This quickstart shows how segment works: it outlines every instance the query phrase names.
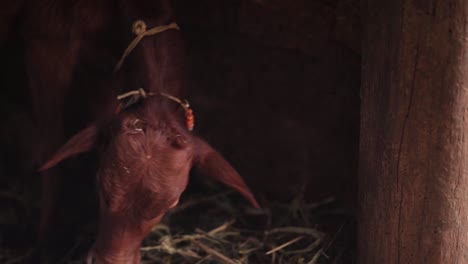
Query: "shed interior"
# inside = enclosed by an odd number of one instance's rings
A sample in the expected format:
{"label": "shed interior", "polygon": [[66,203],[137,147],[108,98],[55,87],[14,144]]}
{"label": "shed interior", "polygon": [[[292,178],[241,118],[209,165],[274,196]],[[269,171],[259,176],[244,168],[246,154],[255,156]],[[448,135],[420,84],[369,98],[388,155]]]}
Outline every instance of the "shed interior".
{"label": "shed interior", "polygon": [[[311,263],[320,248],[323,252],[315,263],[355,263],[355,223],[359,136],[359,95],[361,71],[361,24],[359,0],[297,0],[291,1],[269,0],[203,0],[193,1],[173,0],[174,8],[185,39],[188,66],[187,75],[191,104],[195,112],[195,132],[203,137],[220,151],[242,175],[264,208],[253,212],[245,201],[216,184],[203,181],[194,176],[181,202],[182,208],[170,213],[163,223],[175,228],[172,234],[196,232],[197,228],[207,231],[235,218],[235,232],[258,230],[257,238],[272,228],[294,226],[323,232],[327,234],[326,242],[313,251],[288,255],[288,251],[280,251],[265,256],[265,252],[304,234],[294,232],[262,245],[261,256],[249,256],[250,263],[267,263],[257,261],[273,261],[270,263]],[[26,106],[20,103],[24,94],[13,92],[11,96],[2,96],[0,109],[5,118],[0,140],[0,175],[2,183],[0,193],[0,262],[24,256],[34,240],[33,229],[38,216],[37,204],[30,203],[32,209],[23,209],[38,193],[30,188],[40,186],[38,180],[30,177],[35,168],[20,165],[19,159],[35,159],[28,153],[35,140],[22,137],[18,131],[34,129]],[[3,57],[10,61],[10,66],[3,66],[2,77],[9,75],[20,55],[3,50]],[[162,239],[155,233],[145,242],[147,246]],[[144,256],[149,263],[161,263],[149,252]],[[163,260],[172,255],[163,251]],[[3,80],[2,86],[12,86]],[[214,243],[209,245],[221,252]],[[172,256],[173,264],[179,258]],[[242,259],[238,254],[231,258]]]}

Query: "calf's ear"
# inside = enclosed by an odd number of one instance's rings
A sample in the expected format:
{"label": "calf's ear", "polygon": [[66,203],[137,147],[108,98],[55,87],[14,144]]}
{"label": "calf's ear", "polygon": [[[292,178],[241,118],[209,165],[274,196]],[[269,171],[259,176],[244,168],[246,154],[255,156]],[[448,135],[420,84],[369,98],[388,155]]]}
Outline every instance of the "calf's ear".
{"label": "calf's ear", "polygon": [[196,153],[194,159],[194,167],[202,174],[226,185],[237,191],[249,201],[253,207],[258,208],[260,207],[254,196],[237,171],[215,150],[205,142],[197,138],[196,140],[195,149]]}
{"label": "calf's ear", "polygon": [[66,159],[74,156],[91,150],[95,146],[97,134],[97,129],[94,125],[80,131],[65,143],[47,162],[40,167],[39,171],[44,171],[49,169],[55,166],[62,161]]}

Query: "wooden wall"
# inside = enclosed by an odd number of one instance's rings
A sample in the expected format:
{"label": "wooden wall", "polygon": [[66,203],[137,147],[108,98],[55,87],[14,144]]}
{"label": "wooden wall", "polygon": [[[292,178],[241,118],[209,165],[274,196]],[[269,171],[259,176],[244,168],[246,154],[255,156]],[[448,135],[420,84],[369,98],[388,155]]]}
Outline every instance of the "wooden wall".
{"label": "wooden wall", "polygon": [[468,126],[466,120],[468,112],[468,99],[467,28],[468,2],[463,0],[434,1],[400,0],[366,1],[362,2],[365,29],[363,39],[363,58],[359,195],[360,208],[359,219],[359,263],[368,264],[404,263],[419,264],[468,263]]}

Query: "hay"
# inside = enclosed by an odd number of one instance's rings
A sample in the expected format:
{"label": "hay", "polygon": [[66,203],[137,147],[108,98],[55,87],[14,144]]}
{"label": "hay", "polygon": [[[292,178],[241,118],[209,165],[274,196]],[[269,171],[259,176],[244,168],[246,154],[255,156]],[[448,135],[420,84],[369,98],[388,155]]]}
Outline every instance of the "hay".
{"label": "hay", "polygon": [[[238,208],[238,204],[247,205],[244,201],[234,201],[237,195],[232,192],[223,192],[211,196],[191,195],[184,196],[179,206],[169,211],[161,223],[154,227],[150,233],[145,239],[141,247],[142,263],[150,264],[168,264],[191,263],[205,264],[216,263],[234,264],[263,263],[281,264],[288,263],[318,264],[323,263],[354,263],[346,258],[346,252],[352,251],[349,244],[343,243],[334,244],[338,237],[343,240],[341,234],[344,224],[333,233],[326,232],[313,223],[314,215],[320,213],[319,208],[330,209],[334,199],[326,199],[320,203],[306,204],[295,199],[290,204],[274,202],[269,202],[263,199],[264,208],[256,209],[248,207]],[[22,249],[9,248],[4,240],[0,248],[0,263],[32,263],[25,260],[32,254],[32,249],[27,247]],[[69,255],[64,259],[64,263],[82,263],[73,252],[84,245],[75,245],[70,251]],[[83,239],[78,243],[89,243],[89,239]],[[8,199],[12,199],[13,195],[8,195]]]}
{"label": "hay", "polygon": [[[295,212],[300,209],[305,214],[309,214],[321,205],[331,204],[332,199],[327,199],[319,204],[310,204],[300,208],[294,208],[294,202],[288,206],[284,204],[269,205],[269,207],[261,209],[235,209],[226,197],[232,193],[225,193],[199,199],[190,199],[187,203],[183,203],[176,209],[169,213],[165,221],[154,228],[141,249],[143,263],[224,263],[228,264],[251,263],[302,263],[306,264],[323,263],[331,263],[324,251],[331,247],[332,237],[320,230],[304,223],[304,218]],[[212,217],[213,222],[200,222],[200,218],[192,219],[198,226],[191,232],[172,223],[177,214],[191,215],[191,212],[183,212],[190,208],[194,210],[199,207],[201,212],[208,212]],[[246,227],[245,220],[252,218],[263,218],[266,226],[254,226]],[[227,210],[233,219],[215,226],[214,224],[222,219]],[[207,231],[199,226],[212,227]],[[276,226],[281,223],[288,223],[291,225]],[[165,223],[171,223],[172,229]]]}

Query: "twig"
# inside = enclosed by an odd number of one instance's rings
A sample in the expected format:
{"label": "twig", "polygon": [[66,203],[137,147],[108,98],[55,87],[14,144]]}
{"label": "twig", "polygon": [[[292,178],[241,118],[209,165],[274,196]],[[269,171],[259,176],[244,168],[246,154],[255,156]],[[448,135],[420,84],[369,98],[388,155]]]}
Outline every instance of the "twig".
{"label": "twig", "polygon": [[249,249],[243,250],[239,250],[239,254],[243,255],[247,255],[251,253],[252,252],[253,252],[262,248],[261,246],[256,246],[258,247],[254,247]]}
{"label": "twig", "polygon": [[170,233],[170,229],[167,225],[160,223],[154,227],[153,228],[151,231],[152,232],[158,232],[158,234],[160,230],[166,231],[164,232],[168,234]]}
{"label": "twig", "polygon": [[206,256],[195,263],[195,264],[199,264],[203,263],[203,262],[211,259],[213,257],[210,255],[208,255]]}
{"label": "twig", "polygon": [[311,244],[307,247],[303,249],[287,251],[288,252],[283,252],[283,254],[288,255],[303,254],[308,253],[312,251],[317,247],[319,246],[322,241],[319,239],[318,239],[313,243]]}
{"label": "twig", "polygon": [[268,255],[280,250],[300,240],[304,238],[304,236],[300,236],[287,242],[267,252],[266,255]]}
{"label": "twig", "polygon": [[338,237],[339,235],[342,231],[345,225],[345,223],[343,223],[338,230],[334,235],[333,237],[324,249],[324,251],[327,251],[335,241]]}
{"label": "twig", "polygon": [[196,234],[194,235],[185,235],[179,238],[175,239],[173,239],[173,243],[176,244],[178,244],[182,242],[190,241],[199,239],[204,238],[206,238],[206,235],[204,234]]}
{"label": "twig", "polygon": [[235,219],[232,220],[216,228],[211,230],[212,231],[207,232],[208,236],[209,234],[210,236],[223,231],[225,230],[232,225],[235,221]]}
{"label": "twig", "polygon": [[318,239],[323,239],[325,236],[325,234],[315,229],[311,228],[299,227],[294,227],[290,226],[288,227],[274,228],[266,233],[267,235],[275,233],[294,233],[298,234],[307,235],[314,237]]}
{"label": "twig", "polygon": [[234,260],[229,258],[221,253],[217,251],[198,241],[194,240],[193,239],[192,243],[199,247],[204,251],[209,254],[228,264],[239,264],[238,262]]}
{"label": "twig", "polygon": [[178,254],[182,256],[196,258],[196,259],[200,259],[201,258],[199,255],[192,251],[188,249],[178,249],[174,247],[175,244],[170,236],[165,236],[160,239],[160,245],[155,246],[141,247],[140,250],[141,251],[145,252],[150,251],[154,251],[156,250],[165,252],[171,255],[176,254]]}
{"label": "twig", "polygon": [[320,249],[314,256],[307,264],[316,264],[320,256],[322,255],[323,249]]}

